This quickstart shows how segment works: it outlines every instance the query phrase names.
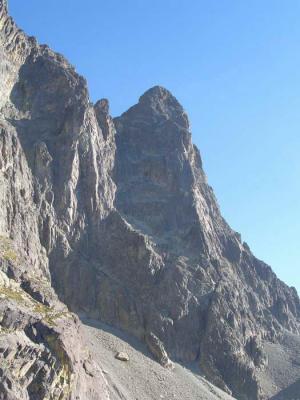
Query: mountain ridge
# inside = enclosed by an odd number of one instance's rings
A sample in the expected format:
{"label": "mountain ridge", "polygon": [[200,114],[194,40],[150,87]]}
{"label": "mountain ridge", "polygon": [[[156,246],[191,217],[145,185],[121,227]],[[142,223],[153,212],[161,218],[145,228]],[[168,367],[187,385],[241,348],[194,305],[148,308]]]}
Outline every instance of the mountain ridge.
{"label": "mountain ridge", "polygon": [[[44,306],[57,308],[58,326],[67,326],[75,337],[78,321],[70,325],[60,317],[62,302],[75,312],[119,328],[143,341],[158,361],[167,367],[174,361],[185,363],[196,362],[210,381],[240,399],[263,399],[272,394],[260,377],[259,370],[268,371],[267,357],[264,351],[264,342],[269,341],[280,344],[286,330],[299,336],[300,303],[296,291],[277,279],[271,268],[254,257],[249,248],[224,220],[202,167],[200,152],[192,142],[188,118],[183,108],[170,92],[159,86],[152,87],[140,97],[139,102],[114,120],[109,114],[109,102],[103,99],[91,105],[86,82],[63,57],[21,32],[7,14],[7,1],[0,1],[0,65],[1,87],[0,113],[2,162],[1,166],[0,233],[18,247],[24,268],[14,259],[1,258],[0,269],[5,276],[14,281],[28,294]],[[67,396],[85,395],[79,390],[87,390],[91,398],[105,398],[105,380],[99,366],[85,368],[80,359],[81,349],[73,354],[65,335],[63,341],[70,359],[78,359],[81,369],[72,368],[71,376],[84,383],[91,368],[102,384],[97,389],[91,381],[89,389],[75,388],[65,377],[62,384],[71,386]],[[7,289],[15,284],[3,277],[4,312],[10,322],[4,329],[4,340],[18,334],[9,307],[25,309]],[[39,312],[44,327],[34,336],[57,358],[55,351],[43,336],[44,330],[53,329],[47,308],[46,316]],[[30,383],[24,381],[23,397],[43,398]],[[37,276],[55,289],[46,290],[38,285]],[[31,329],[31,315],[21,326],[25,333]],[[58,398],[65,390],[64,386],[56,388],[52,395]],[[7,369],[4,375],[6,381],[12,379]],[[45,381],[45,393],[52,390]]]}

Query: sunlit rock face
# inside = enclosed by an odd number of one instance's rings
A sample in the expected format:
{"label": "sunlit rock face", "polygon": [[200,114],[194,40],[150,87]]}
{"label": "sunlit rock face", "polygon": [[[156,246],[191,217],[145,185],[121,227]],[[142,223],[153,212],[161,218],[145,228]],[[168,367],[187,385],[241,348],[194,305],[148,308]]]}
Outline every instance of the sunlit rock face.
{"label": "sunlit rock face", "polygon": [[[232,231],[221,215],[212,190],[207,183],[198,149],[192,145],[188,119],[182,107],[169,91],[160,87],[154,87],[145,93],[136,105],[115,120],[117,149],[114,176],[117,188],[115,205],[121,214],[138,233],[147,237],[153,250],[161,260],[160,268],[153,272],[155,279],[146,284],[138,298],[143,298],[143,294],[148,293],[143,309],[151,308],[143,317],[146,328],[157,335],[162,341],[169,355],[184,362],[197,361],[213,382],[234,393],[239,398],[258,398],[262,393],[255,371],[263,367],[267,361],[262,349],[262,340],[279,340],[283,327],[299,335],[299,299],[295,290],[289,288],[277,279],[270,267],[255,258],[236,232]],[[133,271],[132,276],[136,276],[137,272]]]}
{"label": "sunlit rock face", "polygon": [[[51,285],[49,258],[52,252],[65,250],[63,254],[68,254],[70,248],[69,237],[75,237],[85,224],[80,221],[78,208],[83,207],[78,195],[73,193],[79,188],[79,162],[85,163],[78,155],[80,145],[91,170],[97,164],[97,171],[101,168],[97,152],[110,144],[105,145],[92,108],[88,103],[84,80],[77,75],[64,59],[47,48],[38,46],[37,42],[20,31],[8,15],[6,2],[0,1],[0,299],[0,398],[5,400],[50,399],[108,399],[107,385],[99,366],[95,364],[86,351],[78,318],[69,312],[66,306],[60,302]],[[109,197],[113,187],[102,168],[101,174],[94,173],[93,191],[95,197]],[[100,215],[105,215],[107,206],[103,200]],[[89,194],[89,212],[93,207],[93,200]]]}
{"label": "sunlit rock face", "polygon": [[[263,346],[265,340],[280,344],[284,329],[299,336],[300,305],[296,291],[278,280],[270,267],[255,258],[238,233],[234,232],[222,218],[212,190],[207,182],[198,150],[192,143],[187,113],[170,92],[158,86],[147,91],[134,106],[114,121],[109,114],[109,102],[104,98],[94,105],[90,102],[86,82],[63,57],[20,31],[8,15],[6,2],[0,1],[0,239],[0,293],[2,299],[0,313],[0,358],[8,366],[0,377],[0,386],[9,399],[58,398],[65,392],[67,398],[107,399],[106,384],[99,369],[85,354],[80,342],[80,323],[66,308],[62,301],[72,310],[121,328],[145,342],[158,361],[167,366],[172,366],[170,360],[198,364],[208,379],[240,399],[263,399],[265,389],[258,372],[268,368]],[[27,370],[37,371],[40,365],[44,372],[33,379]],[[21,347],[18,353],[13,352],[17,340]],[[28,352],[32,352],[34,361],[28,359]]]}

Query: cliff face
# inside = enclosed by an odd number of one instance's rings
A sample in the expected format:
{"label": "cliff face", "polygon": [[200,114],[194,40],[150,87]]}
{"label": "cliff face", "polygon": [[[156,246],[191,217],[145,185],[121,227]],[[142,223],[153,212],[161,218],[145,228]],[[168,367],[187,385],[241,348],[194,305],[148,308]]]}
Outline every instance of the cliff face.
{"label": "cliff face", "polygon": [[[262,348],[262,340],[277,341],[283,328],[299,334],[299,299],[295,290],[289,288],[277,279],[271,268],[255,258],[246,244],[242,243],[239,234],[231,230],[222,217],[212,191],[206,180],[198,150],[192,145],[187,116],[177,100],[165,89],[156,86],[144,94],[137,104],[115,121],[117,131],[116,140],[117,146],[115,176],[117,188],[115,205],[124,218],[130,223],[134,230],[147,237],[160,264],[153,274],[154,280],[142,281],[134,297],[141,299],[147,293],[144,305],[138,304],[146,311],[143,315],[145,330],[152,332],[162,340],[169,355],[184,362],[198,361],[203,371],[212,381],[226,390],[230,389],[239,398],[256,398],[262,394],[255,370],[265,367],[266,360]],[[129,262],[125,271],[132,270],[131,276],[137,276],[141,265],[136,268]],[[121,271],[124,257],[118,256]],[[126,287],[132,286],[128,280]]]}
{"label": "cliff face", "polygon": [[[92,185],[94,198],[104,196],[104,190],[109,195],[108,186],[113,187],[103,170],[99,179],[94,170],[104,169],[104,157],[100,157],[97,152],[105,151],[97,127],[95,114],[89,109],[84,81],[78,77],[65,60],[45,47],[38,46],[37,42],[20,31],[8,15],[6,2],[0,0],[0,205],[0,398],[9,400],[34,399],[73,399],[77,398],[108,399],[106,383],[99,366],[95,365],[85,350],[79,321],[58,299],[52,287],[49,266],[49,256],[55,246],[67,254],[70,248],[66,236],[74,238],[72,244],[76,242],[77,232],[84,228],[84,221],[77,216],[77,208],[85,208],[84,201],[90,202],[85,212],[91,214],[94,206],[92,196],[84,200],[85,185]],[[75,184],[79,169],[79,161],[88,163],[86,171],[92,181],[82,178],[82,196],[73,194],[79,187]],[[101,214],[105,213],[106,201],[101,201]],[[78,146],[83,147],[81,160],[78,155]]]}
{"label": "cliff face", "polygon": [[[98,368],[89,360],[78,343],[74,346],[75,335],[80,335],[80,324],[56,297],[53,287],[61,300],[72,310],[121,328],[146,342],[150,350],[163,365],[171,366],[171,359],[186,363],[196,362],[211,381],[241,399],[260,399],[265,392],[258,371],[268,368],[262,345],[263,341],[279,342],[284,330],[299,335],[300,304],[296,291],[278,280],[271,268],[255,258],[248,247],[222,218],[212,190],[207,183],[198,149],[192,144],[188,118],[179,102],[165,88],[155,87],[146,92],[135,106],[113,121],[109,114],[108,101],[103,99],[94,105],[90,103],[86,83],[62,56],[43,46],[19,30],[8,15],[6,1],[0,1],[0,232],[3,243],[0,255],[0,278],[1,308],[0,357],[8,364],[0,379],[8,398],[14,399],[9,380],[18,385],[18,398],[58,398],[63,392],[66,398],[106,398],[105,382]],[[14,363],[17,373],[11,374],[12,359],[17,357],[28,366],[20,376],[19,364]],[[21,346],[19,354],[11,353],[17,339]],[[36,378],[36,368],[42,365],[45,372]],[[44,392],[38,392],[37,385],[41,379]],[[34,355],[28,365],[28,347]],[[22,325],[14,324],[21,314]],[[54,362],[60,366],[53,375]]]}

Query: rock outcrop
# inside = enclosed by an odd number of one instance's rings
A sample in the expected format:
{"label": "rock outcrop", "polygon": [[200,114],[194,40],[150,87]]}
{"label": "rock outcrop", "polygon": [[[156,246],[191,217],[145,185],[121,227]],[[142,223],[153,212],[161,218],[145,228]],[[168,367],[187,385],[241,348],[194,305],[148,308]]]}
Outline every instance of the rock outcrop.
{"label": "rock outcrop", "polygon": [[279,280],[268,266],[254,257],[249,248],[222,218],[213,192],[206,179],[198,149],[192,144],[188,116],[172,94],[162,87],[155,87],[147,91],[134,106],[114,121],[110,116],[108,100],[102,99],[94,105],[90,102],[86,82],[63,57],[20,31],[8,15],[6,1],[0,0],[0,234],[3,241],[0,260],[1,327],[0,338],[0,357],[7,367],[0,370],[0,385],[7,399],[25,399],[64,398],[107,399],[104,378],[80,345],[80,324],[61,302],[65,303],[70,310],[121,328],[145,342],[159,362],[170,367],[172,360],[187,364],[196,362],[209,380],[240,399],[253,400],[262,399],[265,395],[259,372],[268,366],[262,344],[264,340],[278,343],[285,330],[300,335],[300,306],[298,294]]}
{"label": "rock outcrop", "polygon": [[[54,220],[56,216],[53,211],[54,194],[52,190],[52,179],[55,172],[50,168],[53,160],[47,146],[46,134],[48,126],[52,134],[56,123],[61,123],[55,114],[59,107],[52,110],[53,126],[42,117],[47,114],[51,117],[51,108],[55,102],[55,94],[51,99],[51,77],[46,86],[44,109],[41,100],[33,97],[39,92],[38,87],[42,81],[34,73],[35,65],[48,65],[53,72],[63,93],[75,83],[65,61],[45,47],[39,47],[34,39],[28,37],[17,28],[13,21],[7,14],[7,3],[0,1],[0,195],[0,399],[7,400],[44,399],[108,399],[107,386],[99,365],[95,364],[86,351],[78,318],[69,312],[66,306],[59,301],[51,285],[48,254],[55,241],[59,240],[63,244],[64,233]],[[75,167],[69,165],[67,169],[57,173],[57,191],[69,196],[68,201],[75,201],[72,197],[72,183],[76,172]],[[62,209],[66,219],[71,212],[61,203],[58,208]],[[76,160],[76,147],[66,156]],[[65,75],[69,87],[61,87]],[[59,179],[68,176],[72,175],[72,179],[64,182]],[[53,137],[53,141],[63,150],[63,146]],[[30,109],[36,100],[36,111]],[[32,77],[25,74],[32,68]],[[90,153],[86,157],[97,157]],[[45,80],[49,71],[45,70]],[[45,136],[40,136],[44,128]],[[99,180],[105,179],[104,173]],[[22,81],[23,73],[27,77]],[[25,81],[33,78],[31,83]],[[65,201],[60,197],[59,202]],[[94,191],[98,191],[95,184]]]}
{"label": "rock outcrop", "polygon": [[[153,270],[153,276],[139,285],[134,297],[139,299],[140,312],[146,331],[151,331],[162,341],[170,357],[185,362],[198,361],[205,374],[216,384],[233,393],[238,399],[247,398],[254,399],[263,394],[256,376],[256,370],[264,367],[266,361],[261,344],[262,340],[277,341],[284,328],[299,335],[299,299],[295,290],[289,288],[277,279],[271,268],[254,257],[246,244],[242,242],[239,234],[231,230],[220,214],[219,208],[203,171],[199,152],[191,142],[188,119],[182,107],[168,91],[157,86],[144,94],[137,104],[115,121],[117,133],[116,140],[117,148],[115,174],[117,189],[115,204],[122,216],[130,223],[134,230],[147,239],[159,268]],[[126,263],[126,271],[132,270],[130,276],[137,276],[143,264],[138,264],[138,269],[131,263]],[[120,255],[120,275],[125,258]],[[128,280],[126,287],[134,287]]]}
{"label": "rock outcrop", "polygon": [[31,270],[31,265],[26,265],[26,261],[19,255],[12,242],[8,238],[0,237],[1,254],[0,259],[0,399],[7,400],[36,399],[51,399],[56,400],[71,399],[104,399],[109,400],[106,381],[102,374],[101,367],[94,362],[89,353],[85,348],[80,324],[77,317],[69,312],[65,305],[59,302],[47,279],[36,279]]}

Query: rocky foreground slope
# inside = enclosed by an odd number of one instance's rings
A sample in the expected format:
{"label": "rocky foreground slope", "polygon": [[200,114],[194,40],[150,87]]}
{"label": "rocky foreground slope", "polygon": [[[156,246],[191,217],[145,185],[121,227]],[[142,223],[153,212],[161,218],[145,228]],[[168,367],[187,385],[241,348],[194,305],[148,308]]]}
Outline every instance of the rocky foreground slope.
{"label": "rocky foreground slope", "polygon": [[86,82],[63,57],[20,31],[8,15],[6,1],[0,0],[0,293],[0,399],[105,399],[109,394],[107,381],[101,372],[101,366],[86,353],[79,320],[67,311],[64,303],[73,311],[119,328],[143,342],[158,361],[167,368],[174,362],[197,365],[211,382],[239,399],[252,400],[267,398],[299,380],[298,374],[290,375],[285,384],[266,384],[266,377],[272,369],[265,343],[281,346],[287,333],[298,339],[300,332],[300,302],[296,291],[278,280],[271,268],[254,257],[249,248],[222,218],[212,190],[207,183],[198,149],[192,143],[188,117],[179,102],[165,88],[155,87],[146,92],[135,106],[114,120],[109,116],[108,100],[101,100],[94,105],[90,102]]}

